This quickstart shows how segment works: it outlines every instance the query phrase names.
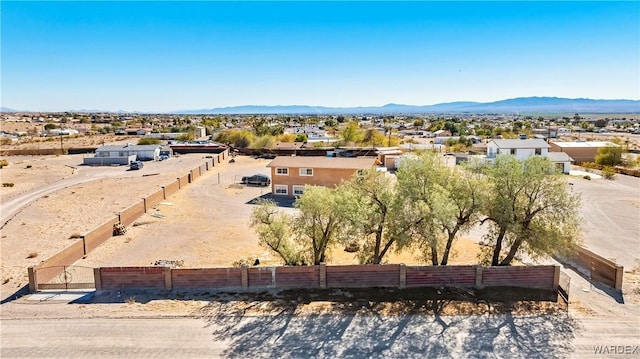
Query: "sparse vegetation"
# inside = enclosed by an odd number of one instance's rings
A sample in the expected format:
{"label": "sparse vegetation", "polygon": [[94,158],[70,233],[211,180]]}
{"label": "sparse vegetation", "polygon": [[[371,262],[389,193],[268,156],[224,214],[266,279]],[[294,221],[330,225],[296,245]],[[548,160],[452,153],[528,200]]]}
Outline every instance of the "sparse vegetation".
{"label": "sparse vegetation", "polygon": [[616,172],[614,168],[610,166],[605,166],[601,171],[603,178],[610,180],[613,180],[616,174]]}
{"label": "sparse vegetation", "polygon": [[136,300],[134,296],[130,296],[132,297],[128,297],[125,301],[127,305],[128,304],[131,305],[136,304]]}
{"label": "sparse vegetation", "polygon": [[76,233],[71,234],[69,238],[70,239],[82,238],[82,235],[80,233],[74,232]]}
{"label": "sparse vegetation", "polygon": [[0,169],[4,167],[9,165],[9,162],[5,159],[1,159],[0,162]]}
{"label": "sparse vegetation", "polygon": [[2,187],[14,187],[14,183],[12,183],[4,182],[3,184],[2,182]]}
{"label": "sparse vegetation", "polygon": [[31,259],[29,258],[34,258],[38,257],[39,253],[37,252],[30,252],[26,258]]}
{"label": "sparse vegetation", "polygon": [[161,142],[161,140],[157,138],[147,137],[140,139],[137,144],[140,145],[153,145],[160,144]]}

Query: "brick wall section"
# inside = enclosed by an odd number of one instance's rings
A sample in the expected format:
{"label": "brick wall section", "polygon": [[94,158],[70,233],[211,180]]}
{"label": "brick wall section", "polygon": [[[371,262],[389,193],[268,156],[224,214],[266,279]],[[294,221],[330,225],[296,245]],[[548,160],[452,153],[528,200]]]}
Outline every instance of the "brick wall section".
{"label": "brick wall section", "polygon": [[406,287],[413,287],[437,286],[441,285],[448,286],[474,287],[476,283],[476,266],[406,266]]}
{"label": "brick wall section", "polygon": [[[284,266],[282,267],[275,267],[276,274],[275,277],[275,284],[277,288],[319,288],[319,266],[295,267]],[[249,277],[249,281],[251,281],[251,277]]]}
{"label": "brick wall section", "polygon": [[[96,283],[101,283],[101,289],[138,288],[153,288],[157,289],[174,288],[184,289],[203,288],[214,288],[221,289],[242,287],[242,271],[247,270],[247,286],[248,290],[262,288],[320,288],[320,266],[303,266],[301,267],[269,267],[174,269],[162,267],[129,267],[99,268]],[[504,286],[556,290],[560,267],[554,266],[489,267],[471,266],[413,266],[406,268],[406,287],[455,286],[472,288],[490,286]],[[340,288],[384,287],[398,287],[400,282],[401,265],[347,265],[343,266],[326,266],[327,287]]]}
{"label": "brick wall section", "polygon": [[145,208],[144,201],[140,201],[120,212],[120,222],[125,226],[129,226],[134,223],[135,220],[142,216],[145,212]]}
{"label": "brick wall section", "polygon": [[172,269],[171,272],[172,287],[179,289],[206,288],[231,288],[235,287],[240,288],[242,284],[241,281],[241,268],[202,268],[200,269]]}
{"label": "brick wall section", "polygon": [[164,186],[164,191],[165,199],[170,198],[168,197],[174,194],[180,189],[179,182],[177,179],[175,182],[172,182]]}
{"label": "brick wall section", "polygon": [[555,266],[515,266],[511,267],[482,267],[482,286],[512,286],[543,289],[554,289]]}
{"label": "brick wall section", "polygon": [[86,233],[84,237],[86,253],[89,253],[107,240],[112,237],[113,233],[113,226],[119,222],[119,217],[114,217],[103,224],[99,226],[90,232]]}
{"label": "brick wall section", "polygon": [[130,289],[134,288],[147,289],[165,289],[165,267],[110,267],[108,268],[101,268],[99,272],[100,276],[101,289]]}
{"label": "brick wall section", "polygon": [[145,211],[148,212],[149,210],[157,205],[164,200],[164,193],[162,189],[160,189],[160,190],[146,197],[145,198],[145,207],[146,205]]}
{"label": "brick wall section", "polygon": [[248,270],[248,287],[274,287],[276,282],[275,279],[276,267],[249,267]]}
{"label": "brick wall section", "polygon": [[361,265],[327,266],[326,271],[327,287],[340,288],[380,287],[395,287],[399,286],[399,282],[400,272],[399,265]]}

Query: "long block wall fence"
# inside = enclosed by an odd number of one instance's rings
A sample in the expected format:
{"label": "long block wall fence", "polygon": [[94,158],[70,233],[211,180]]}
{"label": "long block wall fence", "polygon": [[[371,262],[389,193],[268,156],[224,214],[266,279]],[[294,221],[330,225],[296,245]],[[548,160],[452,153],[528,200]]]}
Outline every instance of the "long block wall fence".
{"label": "long block wall fence", "polygon": [[157,289],[161,290],[184,289],[240,289],[249,290],[307,288],[343,288],[388,287],[406,288],[417,287],[435,287],[440,286],[470,288],[499,287],[518,287],[554,291],[558,290],[560,271],[560,266],[530,266],[498,267],[466,266],[406,266],[402,264],[386,265],[349,265],[329,266],[323,264],[315,266],[295,266],[212,268],[188,269],[173,269],[169,267],[106,267],[94,269],[96,290],[137,289]]}
{"label": "long block wall fence", "polygon": [[[71,265],[114,236],[114,226],[119,225],[128,226],[134,223],[139,217],[148,212],[155,206],[191,183],[194,179],[204,174],[203,169],[207,170],[211,169],[228,155],[228,150],[214,156],[188,173],[167,184],[160,189],[128,207],[120,212],[114,217],[109,219],[100,225],[81,236],[79,240],[68,246],[35,266],[28,268],[29,288],[32,293],[38,290],[38,284],[45,284],[59,275],[64,268]],[[155,273],[156,269],[149,269],[150,273]]]}

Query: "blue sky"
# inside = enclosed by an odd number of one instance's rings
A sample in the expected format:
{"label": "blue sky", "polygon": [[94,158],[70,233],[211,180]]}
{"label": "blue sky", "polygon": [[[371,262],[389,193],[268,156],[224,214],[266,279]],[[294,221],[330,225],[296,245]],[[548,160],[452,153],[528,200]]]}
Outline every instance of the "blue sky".
{"label": "blue sky", "polygon": [[640,2],[353,2],[48,2],[1,2],[1,105],[20,110],[55,111],[86,109],[113,110],[166,111],[245,105],[379,106],[389,103],[423,105],[454,101],[490,101],[525,96],[584,97],[602,99],[640,99]]}

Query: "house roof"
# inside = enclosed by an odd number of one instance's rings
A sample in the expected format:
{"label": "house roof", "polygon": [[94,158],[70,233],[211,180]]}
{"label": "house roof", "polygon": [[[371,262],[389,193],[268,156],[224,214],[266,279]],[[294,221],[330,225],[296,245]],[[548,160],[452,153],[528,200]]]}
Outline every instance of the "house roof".
{"label": "house roof", "polygon": [[338,157],[334,158],[328,157],[316,157],[286,156],[279,156],[268,164],[267,167],[317,168],[342,169],[369,169],[375,166],[377,162],[377,159],[372,157],[350,158],[342,158]]}
{"label": "house roof", "polygon": [[559,147],[568,148],[595,148],[611,146],[615,147],[619,146],[611,142],[599,141],[595,141],[583,142],[578,141],[574,142],[553,142],[553,144]]}
{"label": "house roof", "polygon": [[574,160],[565,152],[549,152],[548,151],[547,156],[552,162],[570,162]]}
{"label": "house roof", "polygon": [[136,145],[126,144],[128,145],[108,146],[102,146],[96,149],[96,152],[120,151],[124,150],[131,151],[153,151],[156,149],[162,147],[159,145]]}
{"label": "house roof", "polygon": [[523,149],[544,148],[548,148],[551,146],[543,140],[539,139],[495,139],[489,142],[495,143],[497,147],[502,148]]}

